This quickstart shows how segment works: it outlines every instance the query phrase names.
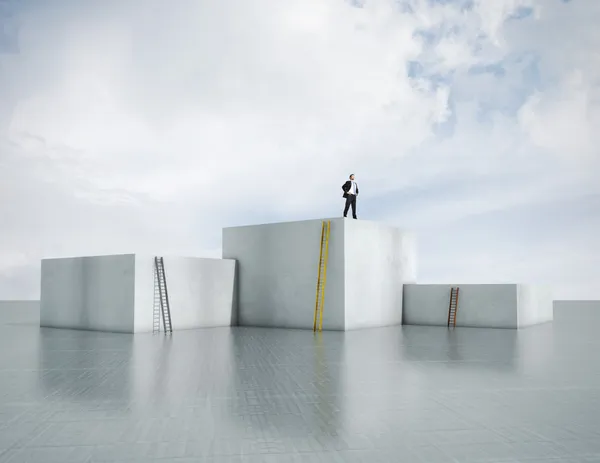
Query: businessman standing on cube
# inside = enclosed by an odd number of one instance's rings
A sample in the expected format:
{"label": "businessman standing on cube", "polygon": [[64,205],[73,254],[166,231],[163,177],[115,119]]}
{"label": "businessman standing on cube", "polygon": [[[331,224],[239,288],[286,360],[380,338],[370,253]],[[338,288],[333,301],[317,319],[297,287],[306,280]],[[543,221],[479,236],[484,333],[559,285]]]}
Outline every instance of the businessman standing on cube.
{"label": "businessman standing on cube", "polygon": [[348,182],[347,180],[342,187],[343,191],[344,191],[343,196],[346,200],[343,216],[347,218],[347,214],[350,207],[352,207],[352,214],[354,219],[357,219],[356,210],[356,201],[359,191],[355,178],[354,174],[350,174]]}

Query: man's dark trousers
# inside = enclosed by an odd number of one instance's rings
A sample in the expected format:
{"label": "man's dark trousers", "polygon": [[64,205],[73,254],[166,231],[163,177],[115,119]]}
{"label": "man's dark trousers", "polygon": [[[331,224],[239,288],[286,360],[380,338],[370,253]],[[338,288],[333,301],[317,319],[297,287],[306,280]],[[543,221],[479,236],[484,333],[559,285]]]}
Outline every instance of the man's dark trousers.
{"label": "man's dark trousers", "polygon": [[348,217],[347,216],[348,211],[351,205],[352,208],[352,214],[354,219],[356,219],[357,218],[356,213],[356,195],[351,194],[347,194],[345,207],[344,210],[344,217]]}

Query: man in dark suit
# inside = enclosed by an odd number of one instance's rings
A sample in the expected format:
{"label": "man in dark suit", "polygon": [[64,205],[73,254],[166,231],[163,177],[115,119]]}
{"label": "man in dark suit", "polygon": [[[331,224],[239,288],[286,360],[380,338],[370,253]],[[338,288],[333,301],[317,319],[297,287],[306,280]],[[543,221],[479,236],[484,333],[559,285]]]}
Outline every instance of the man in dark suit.
{"label": "man in dark suit", "polygon": [[356,199],[359,193],[359,191],[355,178],[354,174],[350,174],[348,182],[347,180],[342,187],[343,191],[343,196],[346,200],[343,216],[344,215],[345,218],[351,205],[352,208],[353,219],[357,219],[356,212]]}

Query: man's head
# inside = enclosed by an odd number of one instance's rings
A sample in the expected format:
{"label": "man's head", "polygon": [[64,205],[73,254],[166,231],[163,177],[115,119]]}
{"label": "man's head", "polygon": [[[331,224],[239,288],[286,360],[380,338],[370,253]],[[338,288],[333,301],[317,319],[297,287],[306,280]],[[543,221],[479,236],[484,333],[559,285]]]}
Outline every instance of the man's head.
{"label": "man's head", "polygon": [[354,174],[350,174],[349,178],[350,180],[354,180],[355,177]]}

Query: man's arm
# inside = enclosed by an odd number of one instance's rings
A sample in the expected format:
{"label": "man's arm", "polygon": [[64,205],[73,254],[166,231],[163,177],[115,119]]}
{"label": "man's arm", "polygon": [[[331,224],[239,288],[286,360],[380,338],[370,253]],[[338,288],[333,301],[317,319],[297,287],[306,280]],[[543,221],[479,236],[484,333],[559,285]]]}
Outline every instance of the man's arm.
{"label": "man's arm", "polygon": [[350,181],[346,181],[342,186],[343,191],[347,193],[350,189],[351,187],[351,183]]}

